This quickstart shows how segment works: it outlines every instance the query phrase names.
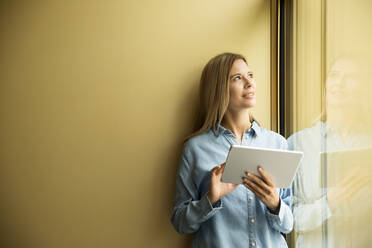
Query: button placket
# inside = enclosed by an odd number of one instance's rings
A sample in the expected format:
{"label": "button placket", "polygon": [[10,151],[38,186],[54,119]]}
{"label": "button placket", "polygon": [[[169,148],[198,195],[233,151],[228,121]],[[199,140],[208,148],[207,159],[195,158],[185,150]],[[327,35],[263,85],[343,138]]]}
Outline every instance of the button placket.
{"label": "button placket", "polygon": [[255,226],[254,228],[255,222],[255,217],[254,198],[252,194],[248,191],[247,190],[248,206],[248,218],[249,232],[250,247],[255,247],[256,244],[255,239]]}

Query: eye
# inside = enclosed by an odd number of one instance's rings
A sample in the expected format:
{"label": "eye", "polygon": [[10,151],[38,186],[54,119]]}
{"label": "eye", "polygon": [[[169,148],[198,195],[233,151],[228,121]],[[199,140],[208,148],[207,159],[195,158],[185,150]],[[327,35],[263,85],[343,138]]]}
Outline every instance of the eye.
{"label": "eye", "polygon": [[240,80],[241,78],[241,76],[237,76],[232,80],[237,81],[235,80]]}
{"label": "eye", "polygon": [[252,78],[251,79],[253,78],[253,73],[248,73],[248,78]]}

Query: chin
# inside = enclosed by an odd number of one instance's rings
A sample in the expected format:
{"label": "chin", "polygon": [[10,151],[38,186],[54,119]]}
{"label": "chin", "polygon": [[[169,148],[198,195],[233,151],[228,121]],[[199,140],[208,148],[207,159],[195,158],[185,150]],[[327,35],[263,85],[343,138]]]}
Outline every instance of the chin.
{"label": "chin", "polygon": [[256,106],[256,103],[247,103],[249,104],[244,104],[244,108],[252,108]]}
{"label": "chin", "polygon": [[256,101],[254,98],[254,100],[247,102],[244,104],[247,108],[252,108],[256,106]]}

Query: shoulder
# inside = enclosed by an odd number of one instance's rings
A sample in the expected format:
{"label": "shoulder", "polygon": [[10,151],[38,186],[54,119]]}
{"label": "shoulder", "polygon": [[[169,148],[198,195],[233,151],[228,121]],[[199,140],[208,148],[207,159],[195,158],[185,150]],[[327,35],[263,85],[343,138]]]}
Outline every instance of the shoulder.
{"label": "shoulder", "polygon": [[284,137],[280,134],[268,129],[261,127],[259,127],[259,135],[263,136],[266,139],[270,140],[270,143],[272,143],[276,146],[275,147],[282,149],[287,149],[288,147],[287,141],[285,137]]}
{"label": "shoulder", "polygon": [[324,127],[322,127],[322,124],[323,123],[319,122],[314,125],[315,126],[309,127],[294,133],[288,137],[288,143],[290,147],[297,147],[305,142],[316,142],[316,140],[319,140],[322,135]]}
{"label": "shoulder", "polygon": [[269,136],[274,139],[281,141],[286,141],[285,137],[284,137],[280,134],[271,130],[261,127],[260,126],[261,134],[262,134],[266,136]]}
{"label": "shoulder", "polygon": [[213,133],[212,130],[208,130],[203,133],[193,137],[187,140],[184,144],[183,149],[183,153],[182,155],[186,158],[188,158],[193,156],[199,151],[204,149],[202,148],[209,145],[207,144],[209,144],[213,143],[216,138]]}
{"label": "shoulder", "polygon": [[208,130],[203,133],[193,137],[187,140],[184,144],[184,150],[190,151],[193,150],[197,149],[206,144],[207,144],[212,141],[216,138],[213,133],[212,130]]}

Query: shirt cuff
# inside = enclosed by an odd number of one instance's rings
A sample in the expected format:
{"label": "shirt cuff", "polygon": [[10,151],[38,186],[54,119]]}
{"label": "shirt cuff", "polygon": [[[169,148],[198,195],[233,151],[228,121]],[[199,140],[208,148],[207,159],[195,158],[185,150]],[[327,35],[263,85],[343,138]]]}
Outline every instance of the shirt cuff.
{"label": "shirt cuff", "polygon": [[204,217],[208,217],[212,215],[216,212],[222,208],[222,203],[221,199],[220,199],[213,204],[210,201],[208,197],[208,192],[201,198],[200,203]]}
{"label": "shirt cuff", "polygon": [[269,219],[270,220],[274,222],[272,223],[281,223],[283,219],[284,215],[284,211],[282,206],[284,203],[283,204],[282,199],[280,199],[280,201],[278,209],[276,209],[275,213],[272,212],[267,208],[266,214]]}

